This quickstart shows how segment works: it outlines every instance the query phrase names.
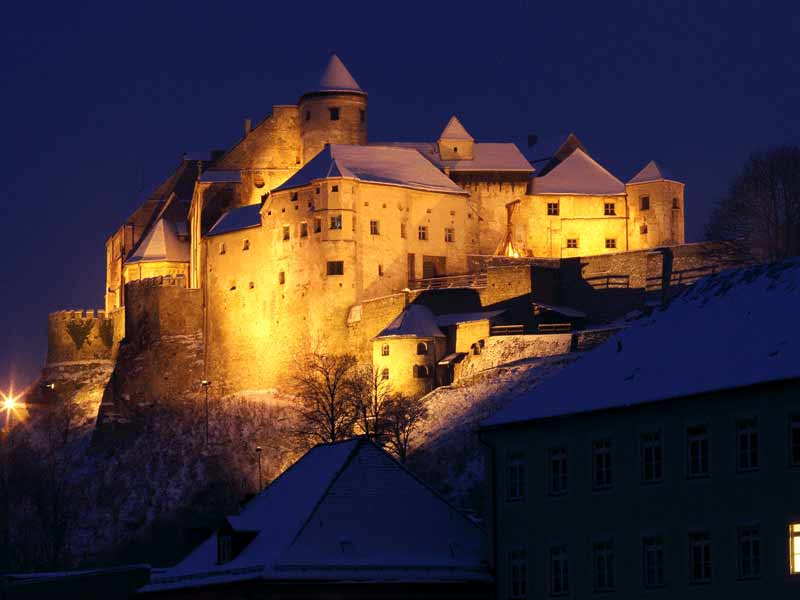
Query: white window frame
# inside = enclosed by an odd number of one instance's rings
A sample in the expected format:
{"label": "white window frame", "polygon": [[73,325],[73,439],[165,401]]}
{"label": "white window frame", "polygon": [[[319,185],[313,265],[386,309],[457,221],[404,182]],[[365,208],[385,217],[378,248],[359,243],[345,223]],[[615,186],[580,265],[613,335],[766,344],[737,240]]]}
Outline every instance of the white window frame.
{"label": "white window frame", "polygon": [[750,524],[737,527],[737,572],[739,580],[754,579],[759,579],[761,575],[761,541],[760,528],[758,524]]}
{"label": "white window frame", "polygon": [[743,416],[735,420],[735,452],[736,468],[737,472],[746,472],[757,471],[760,467],[760,441],[759,420],[757,416],[754,415],[750,416]]}
{"label": "white window frame", "polygon": [[525,548],[518,546],[510,549],[508,554],[509,560],[509,569],[508,592],[510,598],[519,599],[527,597],[527,552]]}
{"label": "white window frame", "polygon": [[524,500],[526,483],[525,476],[525,457],[523,452],[512,452],[507,456],[506,473],[506,501],[513,502]]}
{"label": "white window frame", "polygon": [[[569,489],[569,454],[568,447],[565,445],[552,447],[547,449],[547,490],[549,496],[562,496],[567,494]],[[555,478],[553,468],[555,461],[564,466],[559,471],[558,476]],[[558,482],[558,486],[554,485]]]}
{"label": "white window frame", "polygon": [[[695,531],[689,533],[688,544],[688,581],[690,585],[706,585],[712,583],[713,571],[713,556],[711,535],[709,531]],[[695,567],[699,567],[699,574],[696,573]]]}
{"label": "white window frame", "polygon": [[570,591],[569,580],[569,560],[568,547],[565,545],[554,545],[549,548],[548,553],[548,587],[549,595],[555,597],[569,595]]}
{"label": "white window frame", "polygon": [[592,441],[592,489],[595,491],[601,491],[608,490],[613,488],[613,440],[609,437],[605,437],[596,439]]}
{"label": "white window frame", "polygon": [[665,545],[663,533],[649,533],[641,536],[641,548],[642,584],[645,589],[657,589],[665,586]]}
{"label": "white window frame", "polygon": [[592,588],[593,592],[612,592],[615,588],[615,560],[614,543],[613,538],[609,538],[592,541]]}

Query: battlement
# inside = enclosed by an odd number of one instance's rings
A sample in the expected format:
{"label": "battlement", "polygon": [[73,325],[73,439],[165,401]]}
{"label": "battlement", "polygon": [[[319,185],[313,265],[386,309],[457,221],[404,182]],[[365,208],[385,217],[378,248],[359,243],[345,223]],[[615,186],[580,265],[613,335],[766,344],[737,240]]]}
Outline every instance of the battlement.
{"label": "battlement", "polygon": [[124,310],[116,310],[109,313],[101,309],[70,309],[50,313],[48,317],[48,340],[47,365],[59,363],[98,360],[111,360],[116,353],[119,342],[124,335]]}
{"label": "battlement", "polygon": [[164,336],[175,335],[196,334],[202,332],[202,290],[188,287],[188,278],[182,275],[177,276],[161,276],[134,281],[126,284],[126,302],[125,333],[126,341],[146,346]]}
{"label": "battlement", "polygon": [[171,287],[188,288],[188,279],[184,274],[179,274],[174,276],[169,275],[146,278],[129,282],[125,285],[132,288],[141,287]]}

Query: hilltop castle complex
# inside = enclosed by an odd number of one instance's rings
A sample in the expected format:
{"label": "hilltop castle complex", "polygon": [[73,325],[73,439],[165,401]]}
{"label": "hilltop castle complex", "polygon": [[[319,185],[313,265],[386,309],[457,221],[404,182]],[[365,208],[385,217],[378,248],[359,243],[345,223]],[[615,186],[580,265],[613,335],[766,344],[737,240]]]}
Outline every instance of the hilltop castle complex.
{"label": "hilltop castle complex", "polygon": [[[436,383],[438,365],[446,367],[489,335],[491,325],[503,324],[508,300],[531,297],[531,265],[557,266],[574,257],[609,256],[684,244],[684,184],[667,177],[653,161],[625,184],[602,167],[572,133],[551,142],[532,139],[522,151],[513,143],[477,142],[454,115],[433,142],[369,142],[368,137],[368,96],[334,54],[315,89],[303,94],[296,105],[275,105],[270,115],[252,128],[248,119],[243,138],[229,151],[185,156],[178,168],[107,241],[106,317],[114,317],[105,335],[139,341],[167,331],[202,334],[202,372],[228,391],[277,388],[303,351],[349,352],[372,362],[397,389],[421,393]],[[431,289],[472,290],[474,303],[440,302],[436,310],[413,303]],[[58,337],[51,317],[51,354]]]}

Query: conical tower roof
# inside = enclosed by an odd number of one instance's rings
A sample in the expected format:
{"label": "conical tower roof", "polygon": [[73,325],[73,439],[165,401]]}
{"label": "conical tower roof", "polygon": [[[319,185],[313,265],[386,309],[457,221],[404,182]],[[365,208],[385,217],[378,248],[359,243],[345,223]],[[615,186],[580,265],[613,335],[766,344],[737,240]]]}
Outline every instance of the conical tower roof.
{"label": "conical tower roof", "polygon": [[651,160],[644,168],[631,179],[627,182],[630,184],[642,183],[665,180],[677,181],[662,169],[659,166],[654,160]]}
{"label": "conical tower roof", "polygon": [[176,231],[175,224],[162,218],[157,221],[141,242],[134,253],[125,263],[130,263],[156,261],[183,262],[189,262],[189,241],[181,241]]}
{"label": "conical tower roof", "polygon": [[330,57],[329,61],[320,79],[316,89],[312,90],[308,93],[325,92],[344,92],[365,94],[364,90],[362,89],[337,55],[334,52]]}
{"label": "conical tower roof", "polygon": [[473,141],[474,139],[467,131],[456,116],[452,116],[440,136],[439,140],[468,140]]}

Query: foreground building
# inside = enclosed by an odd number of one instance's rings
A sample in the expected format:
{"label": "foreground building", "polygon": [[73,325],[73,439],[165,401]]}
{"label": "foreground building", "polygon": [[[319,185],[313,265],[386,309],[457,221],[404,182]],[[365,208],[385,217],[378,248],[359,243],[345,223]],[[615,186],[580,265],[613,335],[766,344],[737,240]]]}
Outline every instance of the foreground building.
{"label": "foreground building", "polygon": [[709,598],[795,597],[800,589],[800,321],[793,316],[800,299],[800,260],[725,272],[703,280],[645,323],[634,326],[492,416],[483,424],[482,437],[490,449],[494,549],[500,598],[586,597],[613,592],[614,597]]}
{"label": "foreground building", "polygon": [[384,451],[362,438],[313,448],[246,505],[241,514],[228,517],[220,529],[172,569],[153,574],[152,580],[139,593],[160,598],[337,598],[490,598],[492,586],[488,566],[488,550],[485,532],[414,477]]}

